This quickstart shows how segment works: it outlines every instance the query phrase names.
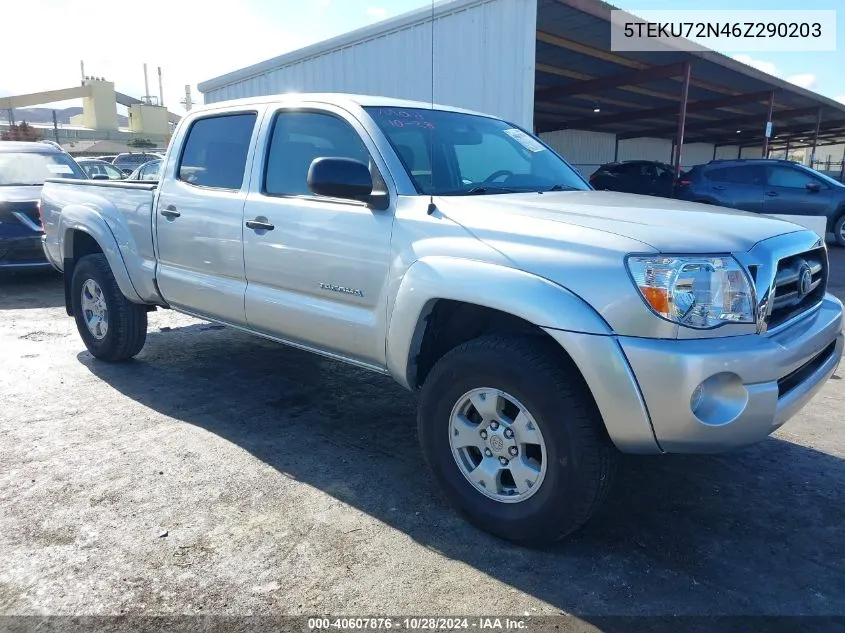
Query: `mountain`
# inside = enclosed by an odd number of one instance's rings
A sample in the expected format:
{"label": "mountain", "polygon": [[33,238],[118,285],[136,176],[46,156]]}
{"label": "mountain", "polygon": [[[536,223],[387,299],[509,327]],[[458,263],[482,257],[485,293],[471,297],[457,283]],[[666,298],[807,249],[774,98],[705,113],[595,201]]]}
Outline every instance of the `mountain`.
{"label": "mountain", "polygon": [[[40,124],[52,124],[52,115],[53,109],[40,107],[33,107],[29,108],[18,108],[14,110],[14,114],[16,122],[26,121],[27,123]],[[68,125],[70,124],[70,117],[82,113],[83,109],[80,107],[67,107],[69,108],[55,109],[58,123]],[[123,127],[128,126],[128,117],[118,114],[118,125]],[[7,119],[8,113],[2,111],[3,119]]]}

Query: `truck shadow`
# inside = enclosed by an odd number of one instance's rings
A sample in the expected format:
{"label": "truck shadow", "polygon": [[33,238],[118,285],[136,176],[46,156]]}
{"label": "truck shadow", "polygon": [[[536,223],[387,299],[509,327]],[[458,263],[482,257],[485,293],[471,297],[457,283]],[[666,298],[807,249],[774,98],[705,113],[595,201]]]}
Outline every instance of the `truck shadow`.
{"label": "truck shadow", "polygon": [[567,542],[542,551],[522,548],[494,539],[463,522],[447,507],[427,474],[415,438],[415,399],[388,379],[215,326],[195,325],[149,334],[147,346],[136,361],[121,365],[102,364],[83,351],[78,358],[91,372],[127,396],[167,416],[201,427],[239,446],[282,473],[316,487],[452,559],[456,559],[560,609],[610,629],[620,629],[602,617],[623,614],[845,614],[845,464],[841,459],[786,441],[770,439],[760,445],[725,456],[669,456],[624,459],[611,499],[587,527]]}

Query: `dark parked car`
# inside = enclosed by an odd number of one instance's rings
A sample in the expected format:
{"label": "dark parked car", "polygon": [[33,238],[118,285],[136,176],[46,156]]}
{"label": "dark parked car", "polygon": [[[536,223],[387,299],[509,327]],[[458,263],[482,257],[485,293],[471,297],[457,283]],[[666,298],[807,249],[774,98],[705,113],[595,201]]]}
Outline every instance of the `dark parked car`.
{"label": "dark parked car", "polygon": [[77,158],[77,162],[87,174],[89,178],[96,179],[119,180],[126,178],[124,173],[120,170],[104,160],[89,158]]}
{"label": "dark parked car", "polygon": [[677,198],[735,208],[753,212],[781,215],[823,216],[827,218],[827,231],[833,233],[838,244],[845,247],[845,185],[823,174],[792,161],[764,159],[739,159],[735,160],[718,160],[694,167],[679,178],[676,191]]}
{"label": "dark parked car", "polygon": [[671,166],[663,163],[652,161],[637,160],[610,163],[601,166],[589,178],[590,183],[596,190],[606,190],[669,197],[673,194],[673,170]]}
{"label": "dark parked car", "polygon": [[0,141],[0,271],[9,270],[50,268],[43,252],[41,242],[42,229],[38,212],[38,204],[43,183],[46,178],[62,178],[87,179],[86,174],[68,154],[51,144],[40,142],[24,142]]}

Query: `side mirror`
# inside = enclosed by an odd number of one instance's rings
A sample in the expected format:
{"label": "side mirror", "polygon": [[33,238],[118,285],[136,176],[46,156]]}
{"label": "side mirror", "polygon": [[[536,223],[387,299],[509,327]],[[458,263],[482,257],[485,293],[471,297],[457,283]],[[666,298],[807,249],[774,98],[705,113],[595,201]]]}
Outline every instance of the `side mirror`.
{"label": "side mirror", "polygon": [[109,180],[108,176],[104,174],[94,174],[94,175],[90,177],[94,180]]}
{"label": "side mirror", "polygon": [[373,183],[369,168],[365,163],[351,159],[335,157],[322,157],[316,159],[311,163],[307,176],[307,183],[311,191],[316,194],[331,197],[363,201],[379,208],[386,208],[381,202],[388,197],[383,194],[373,194]]}
{"label": "side mirror", "polygon": [[821,190],[821,186],[819,183],[815,182],[809,182],[807,183],[806,184],[806,188],[811,192],[818,192]]}

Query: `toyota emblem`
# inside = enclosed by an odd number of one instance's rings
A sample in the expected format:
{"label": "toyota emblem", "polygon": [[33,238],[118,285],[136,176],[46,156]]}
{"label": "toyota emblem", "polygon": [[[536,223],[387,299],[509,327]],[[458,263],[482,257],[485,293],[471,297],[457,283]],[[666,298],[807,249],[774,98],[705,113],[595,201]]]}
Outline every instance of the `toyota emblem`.
{"label": "toyota emblem", "polygon": [[803,262],[799,270],[798,285],[798,290],[799,298],[802,299],[810,293],[812,286],[812,273],[809,266],[806,262]]}

